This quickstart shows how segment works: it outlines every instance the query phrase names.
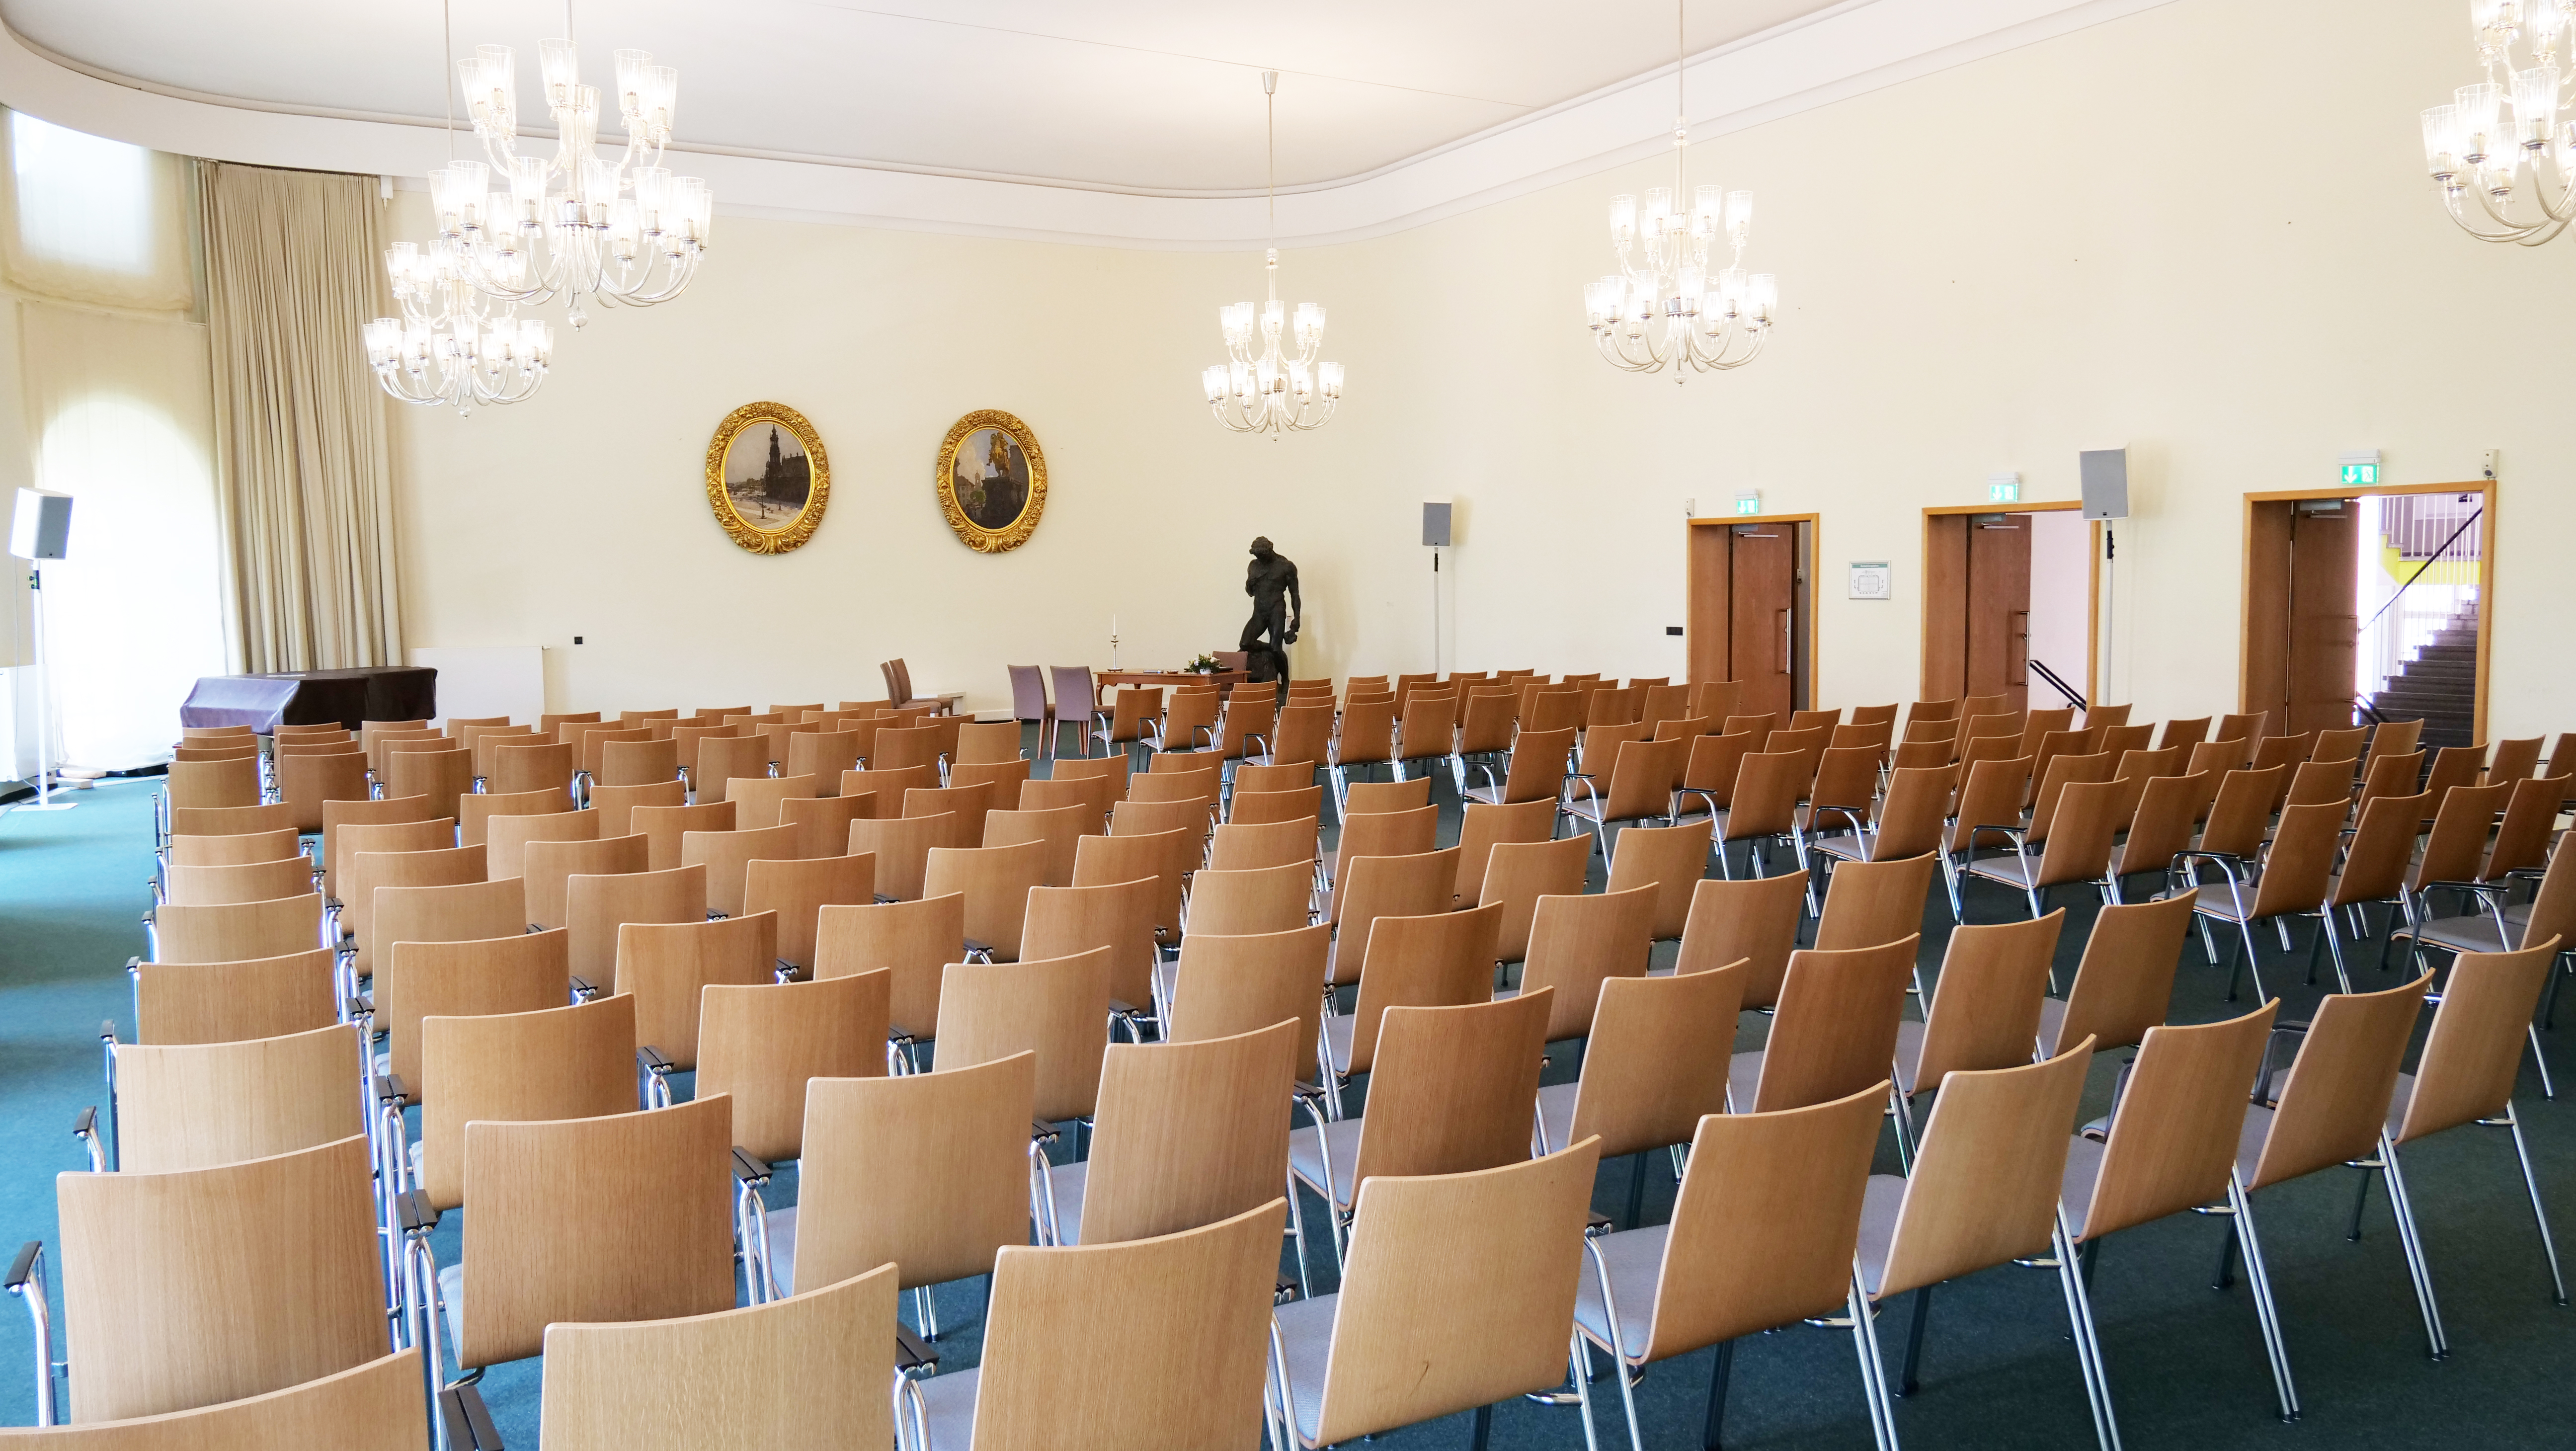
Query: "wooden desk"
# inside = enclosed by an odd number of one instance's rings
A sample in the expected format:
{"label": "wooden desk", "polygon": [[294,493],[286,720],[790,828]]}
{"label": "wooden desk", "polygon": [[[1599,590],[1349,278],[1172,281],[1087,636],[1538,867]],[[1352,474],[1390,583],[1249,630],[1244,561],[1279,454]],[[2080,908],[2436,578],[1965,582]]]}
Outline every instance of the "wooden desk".
{"label": "wooden desk", "polygon": [[1109,692],[1119,688],[1176,688],[1209,684],[1225,689],[1251,681],[1248,671],[1220,671],[1208,673],[1161,671],[1128,671],[1109,670],[1094,672],[1097,689],[1105,698]]}

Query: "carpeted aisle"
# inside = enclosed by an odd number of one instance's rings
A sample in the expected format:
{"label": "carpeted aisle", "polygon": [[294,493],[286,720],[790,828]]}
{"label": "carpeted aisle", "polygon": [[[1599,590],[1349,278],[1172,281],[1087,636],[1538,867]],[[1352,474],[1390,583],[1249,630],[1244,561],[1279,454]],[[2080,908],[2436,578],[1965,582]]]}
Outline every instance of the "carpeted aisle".
{"label": "carpeted aisle", "polygon": [[[2460,1130],[2407,1153],[2454,1354],[2439,1366],[2428,1361],[2383,1193],[2375,1192],[2361,1243],[2344,1239],[2354,1177],[2341,1170],[2264,1192],[2255,1203],[2307,1416],[2296,1428],[2279,1424],[2246,1290],[2210,1289],[2224,1221],[2186,1216],[2112,1238],[2103,1251],[2094,1293],[2125,1443],[2131,1447],[2564,1447],[2576,1401],[2576,1311],[2553,1306],[2508,1142],[2499,1131]],[[74,812],[0,815],[0,1252],[36,1236],[54,1242],[52,1176],[84,1166],[67,1126],[80,1107],[100,1101],[98,1022],[111,1016],[132,1032],[124,963],[137,949],[150,865],[149,782],[83,792]],[[1940,1291],[1932,1313],[1920,1394],[1897,1404],[1899,1436],[1913,1447],[2075,1449],[2093,1438],[2052,1273],[2007,1267]],[[1849,1333],[1798,1327],[1741,1345],[1725,1427],[1729,1447],[1867,1448]],[[2570,1102],[2545,1102],[2527,1066],[2520,1100],[2547,1197],[2563,1231],[2576,1227],[2576,1021],[2542,1037]],[[1711,1351],[1651,1368],[1636,1393],[1649,1447],[1698,1446]],[[495,1369],[484,1386],[513,1451],[536,1446],[541,1367],[534,1361]],[[33,1414],[26,1319],[14,1302],[0,1310],[0,1422],[25,1425]],[[1580,1447],[1574,1412],[1514,1402],[1495,1415],[1496,1448]],[[2175,1021],[2206,1021],[2242,1012],[2194,944],[2185,951],[2172,1011]],[[980,1349],[983,1286],[979,1280],[942,1288],[946,1363],[971,1367]],[[2265,944],[2265,971],[2290,1020],[2312,1012],[2318,989],[2300,985],[2305,929],[2294,955]],[[1469,1431],[1465,1415],[1380,1438],[1389,1447],[1464,1447]],[[2094,910],[2068,891],[2060,974],[2071,974]],[[1924,922],[1927,977],[1947,943],[1948,908],[1938,895]],[[1596,1385],[1602,1445],[1626,1441],[1614,1385]],[[1628,1167],[1603,1171],[1595,1207],[1624,1215]],[[1908,1305],[1899,1301],[1879,1326],[1892,1374],[1901,1355]],[[1668,1218],[1674,1186],[1660,1161],[1650,1173],[1647,1220]],[[2017,917],[2018,902],[1979,889],[1969,899],[1975,920]],[[2118,1054],[2097,1061],[2084,1113],[2104,1112]],[[1331,1287],[1320,1205],[1309,1199],[1320,1290]],[[2355,965],[2365,989],[2399,982],[2371,967],[2375,941]],[[456,1254],[458,1214],[437,1235],[443,1262]],[[1455,840],[1456,815],[1443,779],[1444,841]],[[772,1198],[792,1199],[792,1175]]]}

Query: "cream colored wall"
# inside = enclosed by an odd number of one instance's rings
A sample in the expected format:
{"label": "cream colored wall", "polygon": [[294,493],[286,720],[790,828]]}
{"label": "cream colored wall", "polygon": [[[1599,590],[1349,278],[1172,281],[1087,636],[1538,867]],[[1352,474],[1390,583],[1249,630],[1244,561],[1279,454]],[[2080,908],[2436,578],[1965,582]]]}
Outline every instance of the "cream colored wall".
{"label": "cream colored wall", "polygon": [[[608,314],[570,343],[539,402],[464,420],[408,409],[401,421],[408,638],[423,645],[545,644],[555,704],[583,708],[874,695],[877,659],[905,654],[919,683],[1002,703],[1005,661],[1105,663],[1113,611],[1132,666],[1232,644],[1245,539],[1264,531],[1302,565],[1312,617],[1296,673],[1410,670],[1431,664],[1429,560],[1416,541],[1419,500],[1456,496],[1460,545],[1445,565],[1443,664],[1682,675],[1684,497],[1710,511],[1747,486],[1778,512],[1820,511],[1819,696],[1830,704],[1912,697],[1918,680],[1921,506],[1977,502],[1988,473],[2020,470],[2028,499],[2073,497],[2078,450],[2127,443],[2135,517],[2120,526],[2103,694],[2149,719],[2231,706],[2245,491],[2329,485],[2339,450],[2380,447],[2389,483],[2468,478],[2486,447],[2503,449],[2493,733],[2527,733],[2576,719],[2541,623],[2568,601],[2552,552],[2576,522],[2559,494],[2572,458],[2554,407],[2570,379],[2549,324],[2576,303],[2576,279],[2561,259],[2470,243],[2442,218],[2421,174],[2414,112],[2473,76],[2459,15],[2406,0],[2185,0],[1696,147],[1690,177],[1757,191],[1753,269],[1778,272],[1787,309],[1776,347],[1755,366],[1721,377],[1631,378],[1591,357],[1579,286],[1604,268],[1603,203],[1668,174],[1642,163],[1378,241],[1286,255],[1282,295],[1326,302],[1351,401],[1329,429],[1280,443],[1225,435],[1205,418],[1194,377],[1215,355],[1214,307],[1258,287],[1257,258],[1110,251],[725,218],[712,263],[684,300],[650,315]],[[743,554],[706,517],[699,470],[707,434],[729,408],[760,397],[789,402],[817,420],[834,464],[833,509],[811,545],[782,559]],[[1016,555],[977,557],[947,534],[931,494],[932,455],[951,419],[974,407],[1008,408],[1034,425],[1051,463],[1047,522]],[[1850,603],[1833,584],[1849,559],[1897,561],[1893,605]],[[423,231],[418,196],[403,195],[396,234]]]}

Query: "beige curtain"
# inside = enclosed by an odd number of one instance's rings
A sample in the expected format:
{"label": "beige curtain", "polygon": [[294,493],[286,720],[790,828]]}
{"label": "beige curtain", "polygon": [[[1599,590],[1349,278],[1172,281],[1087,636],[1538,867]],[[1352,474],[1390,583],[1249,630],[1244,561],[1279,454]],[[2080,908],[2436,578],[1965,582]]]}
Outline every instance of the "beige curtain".
{"label": "beige curtain", "polygon": [[219,488],[243,669],[255,672],[403,664],[397,590],[395,529],[382,395],[362,352],[360,325],[378,315],[379,221],[376,178],[208,163],[199,166]]}

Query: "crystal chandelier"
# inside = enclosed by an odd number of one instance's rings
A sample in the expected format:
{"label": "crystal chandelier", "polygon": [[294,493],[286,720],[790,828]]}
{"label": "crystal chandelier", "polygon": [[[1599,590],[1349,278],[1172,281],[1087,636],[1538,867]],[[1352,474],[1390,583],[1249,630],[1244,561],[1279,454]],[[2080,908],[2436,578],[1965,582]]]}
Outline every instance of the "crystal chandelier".
{"label": "crystal chandelier", "polygon": [[[1248,300],[1220,307],[1219,322],[1229,361],[1205,368],[1201,379],[1214,418],[1231,431],[1281,433],[1317,429],[1332,418],[1343,389],[1343,368],[1338,362],[1315,361],[1325,323],[1325,308],[1315,303],[1297,303],[1291,322],[1277,296],[1278,249],[1273,244],[1266,253],[1267,296],[1258,309]],[[1275,99],[1277,71],[1262,72],[1269,142],[1271,232],[1275,244]],[[1283,322],[1293,334],[1296,356],[1282,356]],[[1256,326],[1259,336],[1259,354],[1252,351]]]}
{"label": "crystal chandelier", "polygon": [[[2464,230],[2484,241],[2538,245],[2553,239],[2576,218],[2576,124],[2559,124],[2562,77],[2558,49],[2571,24],[2571,0],[2471,0],[2472,29],[2487,80],[2457,89],[2453,103],[2422,111],[2422,130],[2429,172],[2440,186],[2447,211]],[[2515,211],[2516,174],[2527,175],[2531,208],[2519,214]],[[2527,42],[2531,65],[2516,71],[2512,53],[2516,40]],[[2469,215],[2463,199],[2474,195],[2478,216]]]}
{"label": "crystal chandelier", "polygon": [[[1768,273],[1746,276],[1741,267],[1753,209],[1750,191],[1725,192],[1715,184],[1698,185],[1688,214],[1679,211],[1688,132],[1683,93],[1682,3],[1676,2],[1676,119],[1673,137],[1674,186],[1648,189],[1642,210],[1635,195],[1616,195],[1610,205],[1611,240],[1619,259],[1619,271],[1584,286],[1587,320],[1601,355],[1622,370],[1652,373],[1676,361],[1701,372],[1740,367],[1758,355],[1770,330],[1777,305],[1776,277]],[[1712,278],[1708,254],[1722,229],[1732,249],[1732,261]]]}
{"label": "crystal chandelier", "polygon": [[514,52],[507,46],[484,46],[458,64],[470,122],[490,161],[456,160],[427,174],[439,231],[426,245],[402,241],[387,249],[386,265],[401,314],[363,325],[367,355],[387,393],[403,401],[456,407],[523,402],[541,386],[551,362],[552,328],[542,319],[519,316],[519,307],[565,297],[569,323],[577,331],[587,322],[586,295],[638,307],[668,301],[688,286],[704,254],[712,217],[711,193],[698,177],[676,177],[660,163],[672,134],[678,74],[639,49],[614,51],[617,110],[625,135],[622,153],[607,158],[598,150],[601,92],[580,82],[576,45],[562,38],[539,45],[543,92],[558,138],[552,157],[519,155]]}

